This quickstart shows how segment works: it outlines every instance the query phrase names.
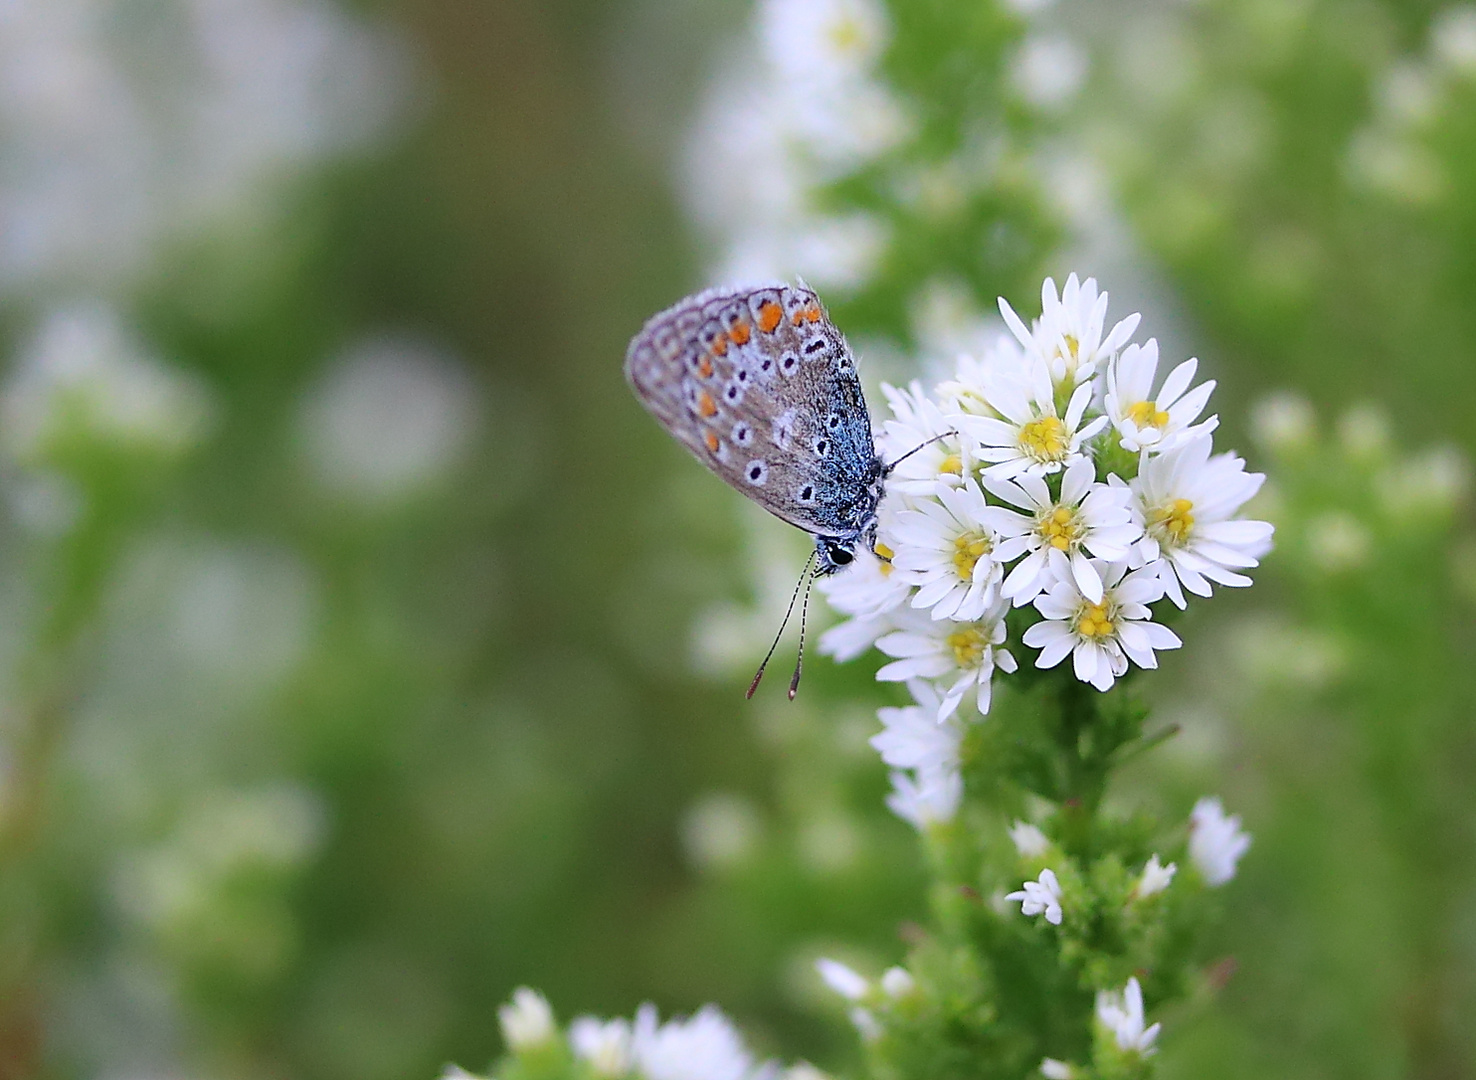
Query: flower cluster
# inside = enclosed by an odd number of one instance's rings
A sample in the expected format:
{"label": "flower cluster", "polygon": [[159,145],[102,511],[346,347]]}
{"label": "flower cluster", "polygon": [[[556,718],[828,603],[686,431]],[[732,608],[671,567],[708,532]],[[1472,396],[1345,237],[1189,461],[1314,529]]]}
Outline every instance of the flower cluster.
{"label": "flower cluster", "polygon": [[879,436],[881,453],[896,465],[882,506],[874,559],[863,554],[855,568],[820,584],[833,607],[850,617],[822,638],[821,648],[844,661],[874,646],[889,658],[877,679],[908,682],[916,707],[881,711],[886,730],[875,743],[894,772],[893,810],[918,825],[951,818],[961,794],[956,753],[964,713],[988,713],[994,672],[1016,670],[1016,649],[1035,650],[1034,666],[1053,669],[1070,657],[1074,677],[1104,692],[1132,666],[1156,668],[1156,651],[1180,647],[1178,635],[1157,620],[1154,606],[1165,599],[1182,610],[1188,594],[1207,598],[1215,585],[1248,586],[1244,573],[1270,546],[1272,525],[1236,516],[1265,480],[1233,453],[1213,453],[1214,416],[1202,420],[1214,382],[1195,383],[1197,360],[1185,359],[1160,379],[1157,341],[1134,342],[1138,314],[1107,324],[1108,295],[1072,274],[1059,292],[1050,278],[1043,283],[1041,316],[1028,326],[1002,298],[999,308],[1010,331],[981,357],[961,357],[953,378],[928,395],[919,384],[883,390],[892,411]]}

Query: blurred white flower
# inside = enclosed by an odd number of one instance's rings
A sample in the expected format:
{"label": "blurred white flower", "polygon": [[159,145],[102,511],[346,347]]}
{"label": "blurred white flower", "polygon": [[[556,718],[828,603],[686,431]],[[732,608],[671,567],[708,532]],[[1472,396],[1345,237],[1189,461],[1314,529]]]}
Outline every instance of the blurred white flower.
{"label": "blurred white flower", "polygon": [[23,461],[43,457],[58,440],[89,439],[121,448],[174,454],[187,449],[202,438],[212,413],[204,385],[190,374],[165,365],[149,354],[109,305],[94,303],[50,311],[6,380],[0,400],[0,421],[6,446]]}
{"label": "blurred white flower", "polygon": [[1026,916],[1045,915],[1047,921],[1053,925],[1060,925],[1064,919],[1060,902],[1062,895],[1057,877],[1050,868],[1041,870],[1037,881],[1027,881],[1023,883],[1022,889],[1006,895],[1004,900],[1021,902],[1021,913]]}
{"label": "blurred white flower", "polygon": [[937,692],[929,684],[915,680],[908,685],[918,704],[902,708],[884,707],[878,710],[878,715],[884,725],[884,730],[870,739],[870,743],[880,754],[884,763],[897,769],[957,769],[962,730],[951,718],[940,722],[938,718],[939,705]]}
{"label": "blurred white flower", "polygon": [[1257,404],[1251,411],[1251,431],[1257,442],[1268,450],[1283,452],[1308,449],[1317,437],[1315,414],[1309,402],[1299,395],[1287,391],[1268,396]]}
{"label": "blurred white flower", "polygon": [[851,1002],[859,1002],[871,993],[871,985],[869,981],[847,965],[839,961],[824,957],[817,959],[815,966],[823,981],[835,992]]}
{"label": "blurred white flower", "polygon": [[1067,1063],[1051,1058],[1044,1058],[1039,1066],[1039,1070],[1046,1080],[1073,1080],[1076,1074],[1074,1069]]}
{"label": "blurred white flower", "polygon": [[576,1057],[588,1063],[591,1073],[602,1080],[617,1080],[628,1075],[633,1064],[631,1024],[623,1019],[602,1020],[591,1016],[580,1016],[571,1022],[568,1035],[571,1047]]}
{"label": "blurred white flower", "polygon": [[1213,431],[1219,422],[1214,416],[1200,424],[1193,424],[1203,411],[1216,384],[1211,380],[1189,389],[1197,369],[1197,360],[1192,358],[1176,366],[1165,379],[1156,397],[1152,395],[1159,356],[1156,338],[1143,345],[1129,344],[1107,366],[1106,412],[1119,433],[1121,446],[1130,451],[1167,449],[1193,435]]}
{"label": "blurred white flower", "polygon": [[141,6],[124,0],[12,0],[0,8],[0,142],[6,146],[6,167],[0,175],[0,292],[65,281],[112,293],[148,269],[163,244],[231,217],[261,217],[291,175],[383,135],[410,95],[405,51],[399,39],[322,0],[166,0]]}
{"label": "blurred white flower", "polygon": [[544,995],[526,986],[515,989],[511,1003],[499,1007],[498,1015],[503,1037],[510,1050],[519,1053],[546,1045],[555,1038],[556,1028],[552,1010]]}
{"label": "blurred white flower", "polygon": [[702,798],[689,809],[684,819],[681,832],[685,851],[690,861],[700,868],[725,869],[742,863],[754,849],[761,831],[759,815],[752,803],[742,796],[725,793],[713,793]]}
{"label": "blurred white flower", "polygon": [[1453,72],[1465,76],[1476,74],[1476,8],[1468,4],[1457,4],[1436,14],[1431,23],[1430,36],[1432,51],[1437,59]]}
{"label": "blurred white flower", "polygon": [[933,494],[939,485],[956,486],[963,482],[963,476],[971,463],[964,460],[965,447],[961,444],[956,425],[926,394],[919,382],[914,381],[905,390],[883,384],[881,388],[893,415],[884,422],[877,448],[886,461],[898,463],[888,477],[888,491],[909,495],[926,496]]}
{"label": "blurred white flower", "polygon": [[1080,457],[1064,470],[1058,499],[1053,496],[1042,478],[1026,474],[1013,481],[985,478],[990,494],[1028,512],[1026,516],[996,505],[980,515],[997,530],[1002,539],[995,557],[1006,563],[1020,558],[1004,581],[1000,593],[1018,607],[1029,603],[1055,580],[1073,579],[1081,593],[1094,603],[1101,603],[1104,585],[1093,561],[1113,562],[1126,559],[1132,547],[1142,536],[1142,526],[1133,521],[1131,490],[1125,485],[1095,483],[1095,465],[1090,458]]}
{"label": "blurred white flower", "polygon": [[1096,1016],[1114,1037],[1119,1048],[1125,1051],[1135,1051],[1145,1057],[1155,1052],[1153,1045],[1162,1025],[1157,1023],[1145,1029],[1145,1018],[1141,988],[1136,977],[1131,977],[1122,992],[1099,991],[1096,1000]]}
{"label": "blurred white flower", "polygon": [[316,479],[330,490],[370,505],[401,500],[435,481],[456,465],[468,450],[479,419],[476,392],[465,369],[445,355],[419,342],[373,337],[354,345],[329,369],[302,404],[299,425],[309,468]]}
{"label": "blurred white flower", "polygon": [[1219,798],[1207,797],[1197,802],[1191,814],[1190,825],[1190,855],[1206,882],[1212,886],[1222,885],[1233,879],[1240,859],[1251,846],[1251,837],[1240,828],[1241,822],[1238,816],[1226,816]]}
{"label": "blurred white flower", "polygon": [[1186,607],[1183,590],[1205,597],[1211,595],[1212,583],[1240,588],[1252,584],[1252,579],[1235,571],[1257,566],[1259,557],[1270,549],[1273,527],[1270,523],[1234,518],[1242,506],[1262,487],[1265,475],[1245,472],[1245,461],[1230,452],[1211,457],[1212,444],[1209,435],[1201,435],[1161,455],[1146,458],[1131,485],[1145,530],[1137,559],[1161,584],[1166,594],[1180,609]]}
{"label": "blurred white flower", "polygon": [[754,1062],[733,1025],[714,1005],[707,1005],[688,1019],[674,1018],[661,1025],[655,1005],[645,1004],[637,1012],[632,1037],[632,1054],[639,1072],[645,1080],[746,1080],[755,1073]]}
{"label": "blurred white flower", "polygon": [[1022,637],[1024,644],[1042,650],[1035,664],[1040,668],[1054,667],[1071,654],[1076,677],[1104,692],[1128,669],[1129,658],[1141,668],[1157,668],[1155,650],[1179,648],[1182,643],[1173,630],[1153,622],[1148,605],[1162,597],[1162,587],[1148,571],[1136,571],[1124,577],[1126,565],[1097,563],[1094,568],[1105,586],[1100,603],[1086,597],[1073,578],[1060,579],[1034,601],[1045,620],[1030,627]]}
{"label": "blurred white flower", "polygon": [[886,995],[893,999],[899,999],[911,993],[916,988],[916,983],[911,973],[904,968],[897,966],[892,966],[885,971],[880,981],[881,988]]}
{"label": "blurred white flower", "polygon": [[963,793],[962,777],[955,771],[939,769],[921,771],[914,776],[904,772],[893,772],[890,777],[893,789],[886,799],[886,804],[895,814],[921,831],[935,824],[945,824],[955,818]]}
{"label": "blurred white flower", "polygon": [[870,73],[889,41],[890,29],[885,7],[874,0],[762,0],[758,9],[758,28],[765,55],[783,79],[820,90],[842,87]]}
{"label": "blurred white flower", "polygon": [[1081,88],[1088,72],[1089,58],[1085,50],[1069,39],[1061,36],[1035,34],[1022,42],[1012,64],[1011,81],[1016,91],[1024,101],[1045,112],[1055,112],[1069,104]]}
{"label": "blurred white flower", "polygon": [[1015,821],[1009,830],[1009,837],[1022,858],[1036,858],[1046,853],[1050,845],[1048,837],[1035,825],[1020,821]]}
{"label": "blurred white flower", "polygon": [[1166,890],[1172,881],[1177,869],[1176,864],[1170,863],[1166,866],[1161,865],[1156,853],[1150,857],[1134,890],[1134,895],[1140,899],[1145,899]]}

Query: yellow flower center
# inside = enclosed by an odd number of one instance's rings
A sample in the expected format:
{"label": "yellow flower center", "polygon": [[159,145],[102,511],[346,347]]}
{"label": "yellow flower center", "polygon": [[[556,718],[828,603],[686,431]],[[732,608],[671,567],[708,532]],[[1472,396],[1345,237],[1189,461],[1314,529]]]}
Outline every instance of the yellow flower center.
{"label": "yellow flower center", "polygon": [[1151,427],[1162,430],[1168,426],[1170,419],[1168,412],[1158,409],[1155,401],[1140,401],[1131,406],[1127,411],[1127,417],[1139,428]]}
{"label": "yellow flower center", "polygon": [[962,460],[960,454],[949,454],[943,460],[938,469],[939,474],[945,474],[962,475]]}
{"label": "yellow flower center", "polygon": [[986,651],[990,646],[989,638],[984,634],[976,623],[962,627],[948,636],[946,642],[953,652],[955,661],[962,670],[978,667],[982,662]]}
{"label": "yellow flower center", "polygon": [[1078,359],[1079,341],[1075,336],[1066,333],[1063,338],[1067,351],[1066,357],[1072,360]]}
{"label": "yellow flower center", "polygon": [[828,35],[833,46],[840,54],[859,51],[865,44],[865,32],[858,19],[852,18],[841,18],[832,23],[828,30]]}
{"label": "yellow flower center", "polygon": [[980,559],[992,551],[992,544],[989,538],[980,533],[967,533],[959,536],[954,540],[955,548],[953,563],[961,581],[971,581],[976,567]]}
{"label": "yellow flower center", "polygon": [[1046,416],[1022,425],[1019,438],[1020,446],[1025,453],[1036,460],[1044,462],[1059,461],[1065,457],[1069,446],[1069,438],[1065,423],[1055,416]]}
{"label": "yellow flower center", "polygon": [[1105,598],[1103,604],[1087,603],[1078,608],[1074,618],[1076,630],[1079,635],[1090,640],[1100,640],[1113,636],[1115,632],[1114,612],[1110,610]]}
{"label": "yellow flower center", "polygon": [[891,561],[895,553],[890,547],[883,543],[878,542],[874,546],[873,551],[881,561],[880,572],[885,577],[889,577],[894,569]]}
{"label": "yellow flower center", "polygon": [[1187,499],[1179,498],[1150,510],[1147,516],[1147,526],[1149,534],[1161,544],[1169,546],[1180,546],[1186,542],[1194,528],[1193,503]]}
{"label": "yellow flower center", "polygon": [[1085,529],[1078,512],[1065,506],[1058,506],[1038,516],[1037,523],[1037,531],[1045,543],[1063,552],[1071,550],[1083,537]]}

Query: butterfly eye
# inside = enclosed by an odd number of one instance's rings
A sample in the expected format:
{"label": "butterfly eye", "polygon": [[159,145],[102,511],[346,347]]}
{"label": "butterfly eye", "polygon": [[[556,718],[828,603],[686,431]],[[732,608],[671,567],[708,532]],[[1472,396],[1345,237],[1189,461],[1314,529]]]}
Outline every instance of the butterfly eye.
{"label": "butterfly eye", "polygon": [[827,543],[826,548],[826,555],[832,564],[839,566],[846,566],[854,561],[854,556],[851,550],[837,543]]}

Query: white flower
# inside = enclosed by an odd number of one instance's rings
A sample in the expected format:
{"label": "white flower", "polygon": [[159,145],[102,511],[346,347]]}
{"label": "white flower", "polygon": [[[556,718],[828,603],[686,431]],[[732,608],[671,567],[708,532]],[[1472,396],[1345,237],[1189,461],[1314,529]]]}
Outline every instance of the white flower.
{"label": "white flower", "polygon": [[1135,1051],[1145,1056],[1154,1053],[1153,1044],[1162,1026],[1158,1022],[1144,1030],[1145,1019],[1141,989],[1136,977],[1131,977],[1122,992],[1100,991],[1096,999],[1096,1012],[1098,1018],[1114,1036],[1119,1048],[1126,1051]]}
{"label": "white flower", "polygon": [[940,384],[936,389],[936,395],[946,412],[999,418],[1000,414],[987,400],[987,387],[1000,375],[1017,378],[1026,369],[1026,355],[1012,336],[1000,333],[979,359],[966,354],[959,354],[954,378]]}
{"label": "white flower", "polygon": [[892,549],[879,540],[876,555],[858,544],[853,562],[844,572],[823,577],[816,582],[816,589],[824,595],[832,608],[846,615],[865,620],[875,619],[902,605],[910,594],[911,588],[904,575],[898,575],[890,560]]}
{"label": "white flower", "polygon": [[883,992],[893,999],[899,999],[910,993],[914,989],[916,984],[912,975],[904,968],[897,966],[892,966],[885,971],[880,982]]}
{"label": "white flower", "polygon": [[1261,488],[1265,475],[1245,473],[1245,462],[1230,452],[1211,457],[1211,438],[1203,434],[1160,455],[1147,458],[1132,486],[1145,529],[1138,557],[1162,584],[1165,594],[1181,609],[1185,607],[1183,588],[1198,596],[1210,596],[1212,583],[1228,586],[1249,586],[1252,579],[1234,571],[1257,566],[1259,557],[1269,549],[1274,526],[1266,522],[1234,519],[1233,515]]}
{"label": "white flower", "polygon": [[1190,855],[1206,882],[1212,886],[1223,885],[1235,876],[1238,862],[1251,845],[1251,837],[1240,828],[1241,822],[1238,816],[1226,816],[1219,798],[1207,797],[1197,802],[1191,814]]}
{"label": "white flower", "polygon": [[818,958],[815,966],[823,981],[833,990],[851,1002],[859,1002],[871,992],[871,982],[844,963],[828,958]]}
{"label": "white flower", "polygon": [[1148,604],[1162,597],[1162,587],[1148,571],[1136,571],[1124,577],[1125,565],[1097,563],[1095,567],[1105,586],[1101,602],[1093,602],[1083,594],[1073,579],[1058,580],[1049,590],[1035,599],[1035,606],[1046,619],[1028,628],[1023,637],[1024,644],[1042,650],[1035,663],[1038,668],[1053,668],[1071,653],[1076,677],[1106,692],[1116,678],[1126,673],[1129,659],[1142,668],[1157,668],[1154,650],[1179,648],[1182,642],[1169,628],[1152,622]]}
{"label": "white flower", "polygon": [[1050,841],[1040,829],[1034,825],[1017,820],[1009,829],[1010,838],[1022,858],[1037,858],[1049,849]]}
{"label": "white flower", "polygon": [[1074,1069],[1067,1063],[1051,1058],[1044,1058],[1039,1067],[1041,1074],[1049,1080],[1073,1080],[1075,1073]]}
{"label": "white flower", "polygon": [[1021,890],[1006,895],[1004,900],[1011,901],[1019,900],[1022,904],[1021,911],[1023,915],[1032,916],[1044,913],[1047,921],[1054,925],[1060,925],[1063,919],[1063,914],[1060,902],[1062,894],[1057,878],[1053,871],[1047,868],[1042,870],[1037,881],[1025,881]]}
{"label": "white flower", "polygon": [[1213,431],[1219,421],[1213,417],[1201,424],[1193,424],[1203,411],[1216,384],[1210,380],[1190,390],[1189,386],[1197,370],[1197,360],[1192,358],[1176,366],[1166,378],[1156,397],[1152,392],[1159,358],[1157,340],[1151,339],[1144,345],[1130,344],[1107,367],[1106,412],[1119,434],[1122,447],[1132,452],[1167,449],[1193,435]]}
{"label": "white flower", "polygon": [[963,791],[962,778],[955,770],[921,770],[915,777],[904,772],[893,772],[890,777],[894,790],[886,798],[886,805],[897,815],[921,831],[932,825],[947,823],[956,815]]}
{"label": "white flower", "polygon": [[647,1080],[747,1080],[754,1073],[754,1063],[732,1023],[714,1005],[708,1005],[686,1020],[675,1018],[659,1025],[656,1007],[648,1003],[638,1010],[632,1035],[632,1053],[639,1072]]}
{"label": "white flower", "polygon": [[550,1005],[541,993],[527,987],[519,987],[514,991],[511,1003],[500,1007],[498,1013],[501,1029],[506,1043],[515,1053],[547,1044],[553,1039],[555,1032],[554,1018]]}
{"label": "white flower", "polygon": [[906,389],[898,389],[884,383],[881,388],[894,416],[884,422],[878,448],[887,461],[897,463],[887,479],[887,489],[901,494],[931,496],[939,485],[957,486],[971,463],[965,459],[965,448],[957,432],[957,424],[926,396],[920,384],[915,381]]}
{"label": "white flower", "polygon": [[569,1040],[575,1056],[587,1062],[595,1076],[608,1080],[618,1080],[629,1073],[633,1065],[631,1025],[623,1018],[604,1021],[592,1016],[581,1016],[572,1021],[569,1030]]}
{"label": "white flower", "polygon": [[887,44],[889,28],[884,7],[870,0],[764,0],[759,9],[759,30],[766,54],[783,78],[819,89],[845,85],[869,72]]}
{"label": "white flower", "polygon": [[1082,426],[1083,415],[1092,398],[1092,384],[1081,383],[1071,395],[1064,416],[1057,411],[1049,368],[1044,360],[1033,354],[1026,356],[1024,369],[1014,373],[995,372],[983,388],[983,400],[999,416],[960,416],[962,429],[981,444],[976,452],[979,459],[990,463],[984,476],[1007,479],[1026,473],[1039,476],[1057,471],[1081,456],[1081,443],[1101,430],[1109,421],[1102,415]]}
{"label": "white flower", "polygon": [[917,590],[911,601],[912,607],[929,609],[933,620],[951,619],[962,622],[978,620],[994,603],[1003,568],[993,554],[998,536],[986,522],[990,519],[982,490],[970,479],[957,489],[938,487],[931,499],[917,501],[914,509],[899,511],[889,532],[896,546],[891,565]]}
{"label": "white flower", "polygon": [[451,1064],[444,1067],[439,1080],[485,1080],[481,1076],[472,1073],[457,1065]]}
{"label": "white flower", "polygon": [[1058,298],[1053,279],[1047,277],[1042,288],[1042,314],[1029,330],[1004,297],[999,298],[1000,311],[1011,331],[1026,350],[1039,356],[1047,363],[1051,381],[1065,387],[1077,387],[1090,381],[1099,364],[1124,345],[1137,327],[1141,317],[1137,312],[1118,322],[1104,339],[1102,335],[1108,303],[1108,293],[1098,293],[1096,280],[1090,277],[1082,284],[1072,272]]}
{"label": "white flower", "polygon": [[870,743],[879,752],[885,764],[900,769],[957,769],[962,730],[950,717],[941,722],[938,718],[940,703],[939,695],[931,685],[920,681],[913,681],[908,684],[918,704],[905,707],[885,707],[878,710],[878,715],[884,725],[884,730],[870,739]]}
{"label": "white flower", "polygon": [[1110,562],[1127,559],[1143,528],[1133,520],[1131,489],[1124,484],[1095,484],[1095,466],[1089,458],[1080,457],[1063,472],[1060,499],[1054,499],[1041,477],[1022,475],[1015,481],[985,479],[993,495],[1029,512],[1028,517],[1001,507],[991,507],[985,517],[1002,538],[995,555],[1002,563],[1027,555],[1012,568],[1000,591],[1018,607],[1030,602],[1054,580],[1072,578],[1082,593],[1094,602],[1101,602],[1104,584],[1088,555]]}
{"label": "white flower", "polygon": [[1170,862],[1166,867],[1160,864],[1158,856],[1155,854],[1150,857],[1134,890],[1135,897],[1144,899],[1167,889],[1176,873],[1176,864]]}
{"label": "white flower", "polygon": [[991,683],[995,666],[1009,673],[1016,669],[1014,657],[1002,646],[1006,635],[1004,602],[1000,601],[979,620],[964,623],[932,622],[924,629],[901,629],[883,636],[875,643],[882,652],[897,659],[881,668],[876,675],[879,681],[905,681],[915,679],[942,679],[945,687],[937,712],[940,721],[954,714],[969,689],[976,691],[976,705],[980,714],[987,714],[991,696]]}

